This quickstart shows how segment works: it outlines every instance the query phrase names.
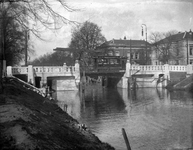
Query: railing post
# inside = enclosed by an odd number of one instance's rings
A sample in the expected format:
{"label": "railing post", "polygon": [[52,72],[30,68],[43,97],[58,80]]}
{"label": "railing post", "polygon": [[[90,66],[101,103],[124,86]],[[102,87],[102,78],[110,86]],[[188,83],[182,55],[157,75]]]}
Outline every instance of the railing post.
{"label": "railing post", "polygon": [[131,60],[127,59],[126,67],[125,76],[127,77],[131,77],[131,68],[132,70],[131,66],[130,61]]}
{"label": "railing post", "polygon": [[64,63],[63,66],[64,74],[66,71],[66,63]]}
{"label": "railing post", "polygon": [[165,76],[169,81],[170,79],[170,74],[169,65],[167,64],[164,65],[165,69],[164,72]]}
{"label": "railing post", "polygon": [[76,60],[75,63],[75,72],[74,70],[75,81],[79,86],[80,82],[80,65],[78,60]]}
{"label": "railing post", "polygon": [[7,69],[7,76],[9,77],[13,76],[12,67],[13,66],[8,66]]}
{"label": "railing post", "polygon": [[75,63],[75,72],[79,72],[80,70],[80,66],[78,60],[76,60]]}
{"label": "railing post", "polygon": [[192,74],[193,72],[193,65],[192,64],[188,64],[186,68],[186,71],[188,75]]}
{"label": "railing post", "polygon": [[28,82],[34,85],[35,87],[35,79],[33,67],[34,66],[30,65],[28,67]]}

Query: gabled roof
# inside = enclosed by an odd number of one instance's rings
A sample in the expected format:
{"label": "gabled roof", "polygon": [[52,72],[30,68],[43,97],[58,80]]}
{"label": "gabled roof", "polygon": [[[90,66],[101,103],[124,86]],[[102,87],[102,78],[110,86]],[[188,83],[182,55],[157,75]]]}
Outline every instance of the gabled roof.
{"label": "gabled roof", "polygon": [[[99,46],[98,49],[102,48],[111,47],[122,46],[122,47],[126,46],[124,47],[133,46],[144,46],[146,45],[146,41],[142,40],[127,40],[123,39],[123,40],[121,39],[117,40],[119,39],[114,39],[109,41],[108,41]],[[148,43],[147,41],[147,45],[151,45]]]}
{"label": "gabled roof", "polygon": [[192,38],[193,40],[193,32],[190,30],[189,32],[185,31],[186,32],[178,32],[178,33],[167,37],[155,43],[159,43],[157,44],[161,43],[159,44],[164,43],[168,41],[171,42],[175,42],[182,41],[187,39],[191,39]]}

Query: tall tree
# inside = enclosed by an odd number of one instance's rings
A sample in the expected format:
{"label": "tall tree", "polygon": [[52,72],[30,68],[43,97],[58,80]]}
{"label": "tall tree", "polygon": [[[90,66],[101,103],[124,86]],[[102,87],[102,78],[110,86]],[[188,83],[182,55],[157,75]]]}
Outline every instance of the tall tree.
{"label": "tall tree", "polygon": [[179,64],[179,59],[183,58],[184,57],[182,52],[180,50],[181,46],[180,44],[175,37],[176,34],[178,34],[178,32],[174,30],[172,31],[171,31],[164,33],[157,32],[151,33],[150,38],[151,44],[153,45],[153,49],[154,53],[155,54],[157,59],[164,64],[171,62],[175,62],[175,64]]}
{"label": "tall tree", "polygon": [[[3,61],[5,54],[6,49],[5,48],[4,39],[4,35],[6,35],[5,31],[3,28],[5,21],[8,18],[4,18],[5,14],[9,14],[9,17],[12,17],[19,24],[22,29],[32,33],[37,37],[41,39],[41,31],[43,31],[46,29],[52,30],[54,31],[61,28],[64,24],[71,23],[76,23],[76,22],[69,20],[63,15],[61,14],[65,14],[64,10],[65,11],[71,12],[76,10],[70,8],[66,3],[65,1],[61,0],[57,0],[53,1],[49,0],[40,0],[36,1],[32,0],[0,0],[0,27],[1,31],[0,38],[1,43],[0,50],[0,94],[2,91],[2,77],[3,73],[2,71],[3,65]],[[58,11],[58,6],[63,6],[61,7],[60,7],[60,11]]]}
{"label": "tall tree", "polygon": [[[23,31],[19,24],[15,20],[13,17],[9,16],[9,14],[5,14],[4,18],[5,18],[3,25],[4,33],[4,37],[3,41],[4,45],[4,59],[5,59],[7,63],[6,65],[10,65],[11,66],[19,64],[20,61],[23,60],[25,52],[25,31]],[[32,51],[33,50],[29,48],[29,44],[28,43],[28,48],[29,52],[30,50]]]}
{"label": "tall tree", "polygon": [[84,66],[88,66],[90,63],[92,54],[96,48],[96,47],[100,45],[107,40],[106,39],[103,35],[102,36],[101,29],[97,24],[87,21],[82,24],[74,27],[72,30],[72,36],[70,44],[69,42],[69,47],[73,49],[77,49],[77,52],[76,50],[75,55],[76,59],[80,60],[81,65]]}

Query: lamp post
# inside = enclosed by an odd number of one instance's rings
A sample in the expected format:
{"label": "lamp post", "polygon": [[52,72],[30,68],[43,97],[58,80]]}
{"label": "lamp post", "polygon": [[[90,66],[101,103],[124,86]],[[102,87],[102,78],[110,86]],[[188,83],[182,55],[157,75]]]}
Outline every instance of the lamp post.
{"label": "lamp post", "polygon": [[147,51],[147,28],[146,24],[143,24],[141,25],[142,29],[142,37],[143,35],[143,27],[145,27],[145,31],[146,39],[146,53],[145,60],[146,58],[145,62],[146,66],[148,62]]}
{"label": "lamp post", "polygon": [[188,41],[190,38],[191,40],[193,35],[191,29],[189,32],[185,32],[185,36],[187,44],[187,66],[189,63],[189,45]]}

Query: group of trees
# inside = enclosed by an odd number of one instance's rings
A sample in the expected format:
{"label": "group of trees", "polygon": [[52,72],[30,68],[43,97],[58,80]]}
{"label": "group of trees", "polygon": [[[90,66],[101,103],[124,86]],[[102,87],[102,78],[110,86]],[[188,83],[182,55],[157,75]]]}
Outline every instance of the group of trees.
{"label": "group of trees", "polygon": [[105,37],[103,36],[101,32],[101,28],[96,24],[88,21],[86,21],[81,24],[77,25],[72,28],[72,35],[71,40],[69,44],[69,49],[70,47],[71,51],[59,52],[58,51],[53,53],[54,54],[47,54],[36,59],[31,63],[34,65],[40,64],[45,65],[61,65],[65,62],[67,65],[70,64],[72,65],[72,62],[76,60],[79,60],[81,67],[82,68],[87,67],[92,63],[91,58],[94,54],[94,50],[100,45],[106,41]]}
{"label": "group of trees", "polygon": [[152,45],[152,53],[153,51],[155,55],[156,54],[157,59],[163,64],[169,63],[171,61],[175,62],[175,64],[179,64],[179,60],[183,58],[184,56],[182,50],[181,52],[182,47],[181,43],[178,42],[179,38],[178,40],[174,35],[178,34],[179,32],[175,30],[171,31],[169,31],[165,33],[155,32],[151,33],[150,37],[149,38]]}
{"label": "group of trees", "polygon": [[71,23],[77,23],[69,20],[62,15],[57,10],[52,7],[53,3],[58,4],[63,8],[63,11],[71,11],[69,12],[76,11],[68,6],[65,1],[59,0],[52,1],[44,0],[40,0],[36,1],[32,0],[0,0],[0,57],[0,92],[2,92],[2,81],[3,69],[2,71],[3,65],[5,59],[8,65],[15,65],[19,63],[23,59],[27,45],[26,47],[26,32],[34,34],[37,37],[41,39],[41,31],[46,30],[44,29],[55,30],[60,29],[64,24]]}

